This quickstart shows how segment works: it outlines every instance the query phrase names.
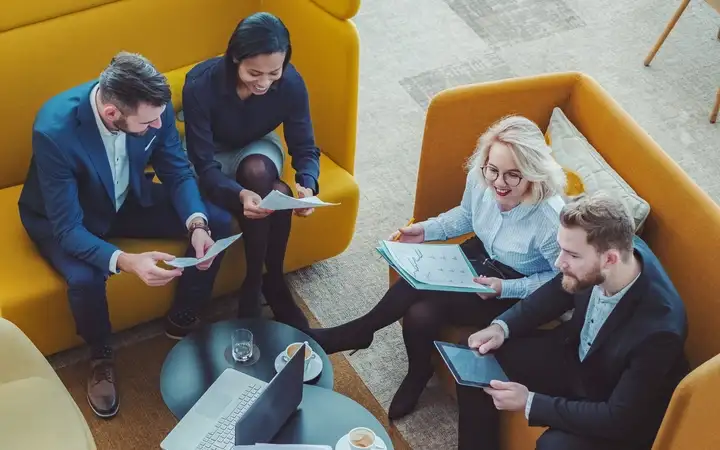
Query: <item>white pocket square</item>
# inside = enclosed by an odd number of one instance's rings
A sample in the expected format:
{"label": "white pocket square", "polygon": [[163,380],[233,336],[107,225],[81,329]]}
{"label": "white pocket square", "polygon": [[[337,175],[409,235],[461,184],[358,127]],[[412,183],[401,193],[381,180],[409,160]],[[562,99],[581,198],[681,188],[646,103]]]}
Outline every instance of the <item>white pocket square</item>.
{"label": "white pocket square", "polygon": [[153,137],[149,143],[147,145],[144,150],[145,151],[147,151],[150,147],[154,141],[157,136],[153,136]]}

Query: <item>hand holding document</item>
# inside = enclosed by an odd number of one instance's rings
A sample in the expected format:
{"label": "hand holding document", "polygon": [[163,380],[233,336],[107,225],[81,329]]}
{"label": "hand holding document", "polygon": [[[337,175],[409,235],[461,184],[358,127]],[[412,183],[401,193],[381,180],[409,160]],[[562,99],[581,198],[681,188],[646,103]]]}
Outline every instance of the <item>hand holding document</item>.
{"label": "hand holding document", "polygon": [[181,268],[194,266],[210,259],[214,257],[229,247],[233,243],[242,236],[242,233],[216,241],[214,245],[210,247],[206,253],[202,258],[186,257],[182,257],[167,261],[165,263],[171,266]]}
{"label": "hand holding document", "polygon": [[403,243],[395,241],[382,241],[377,250],[389,264],[395,270],[412,286],[416,289],[423,290],[448,291],[482,293],[494,293],[495,291],[489,287],[475,282],[474,278],[478,275],[458,244],[421,244]]}
{"label": "hand holding document", "polygon": [[286,195],[276,190],[272,190],[262,201],[259,206],[266,209],[273,210],[303,209],[337,205],[340,203],[328,203],[321,200],[316,196],[301,198],[297,198]]}

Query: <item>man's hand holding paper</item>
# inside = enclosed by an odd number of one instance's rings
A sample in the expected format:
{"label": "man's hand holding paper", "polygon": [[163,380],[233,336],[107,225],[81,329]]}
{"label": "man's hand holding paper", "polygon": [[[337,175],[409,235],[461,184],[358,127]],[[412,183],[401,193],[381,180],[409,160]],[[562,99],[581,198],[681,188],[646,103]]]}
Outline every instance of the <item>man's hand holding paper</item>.
{"label": "man's hand holding paper", "polygon": [[224,239],[221,239],[214,243],[201,258],[185,257],[177,258],[167,261],[165,261],[168,265],[179,268],[189,267],[198,265],[210,260],[229,247],[233,243],[242,236],[242,232],[238,234]]}

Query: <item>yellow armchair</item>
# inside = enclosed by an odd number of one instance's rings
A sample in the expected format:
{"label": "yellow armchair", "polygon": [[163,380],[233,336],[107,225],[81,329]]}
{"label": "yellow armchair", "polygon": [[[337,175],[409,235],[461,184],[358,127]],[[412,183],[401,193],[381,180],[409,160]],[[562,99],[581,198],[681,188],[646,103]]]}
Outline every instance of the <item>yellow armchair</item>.
{"label": "yellow armchair", "polygon": [[[459,87],[443,91],[432,100],[427,113],[418,175],[414,208],[414,219],[421,221],[447,210],[459,203],[464,186],[463,162],[471,153],[480,134],[497,119],[508,114],[525,115],[546,130],[554,107],[560,107],[579,130],[607,161],[652,207],[642,235],[660,259],[684,300],[689,318],[690,332],[686,349],[695,370],[678,387],[654,446],[655,450],[711,449],[720,446],[720,436],[714,423],[720,395],[720,357],[716,357],[720,349],[720,304],[717,300],[720,278],[716,276],[717,260],[720,250],[720,208],[692,180],[608,94],[599,84],[587,75],[571,72],[520,78]],[[532,449],[542,429],[529,427],[522,413],[502,415],[503,448],[510,450]],[[447,328],[443,338],[454,342],[465,338],[475,329],[463,328]],[[439,362],[438,370],[449,392],[454,395],[454,380]]]}
{"label": "yellow armchair", "polygon": [[66,389],[45,358],[24,334],[12,323],[0,317],[0,399],[0,449],[23,449],[92,450],[96,448],[92,435],[79,409]]}

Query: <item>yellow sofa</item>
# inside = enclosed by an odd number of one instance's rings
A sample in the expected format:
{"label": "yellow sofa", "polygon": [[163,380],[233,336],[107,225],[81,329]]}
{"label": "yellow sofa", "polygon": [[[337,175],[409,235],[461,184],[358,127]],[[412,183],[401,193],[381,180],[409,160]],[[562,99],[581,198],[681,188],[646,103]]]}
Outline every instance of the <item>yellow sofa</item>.
{"label": "yellow sofa", "polygon": [[[321,199],[342,205],[320,210],[306,219],[294,218],[285,269],[291,271],[341,253],[348,246],[354,231],[360,192],[354,177],[359,46],[356,29],[350,20],[358,10],[359,0],[15,0],[5,1],[0,18],[0,53],[4,70],[0,71],[0,121],[3,125],[0,142],[0,208],[4,213],[0,243],[5,255],[0,262],[0,304],[3,316],[18,325],[45,355],[79,344],[62,281],[39,256],[20,223],[17,202],[31,156],[31,128],[35,113],[45,100],[61,91],[96,77],[118,51],[125,50],[142,53],[167,75],[172,87],[174,108],[179,111],[184,74],[196,63],[222,53],[238,20],[261,9],[278,15],[290,29],[293,48],[293,62],[302,74],[309,89],[312,116],[317,142],[321,150]],[[131,275],[118,275],[109,280],[109,302],[112,324],[116,331],[162,316],[170,305],[175,284],[160,288],[147,287]],[[215,287],[216,296],[238,288],[244,276],[244,255],[241,241],[230,249]],[[179,255],[187,243],[169,240],[118,240],[119,247],[131,252],[155,249]],[[290,166],[283,179],[293,180]]]}
{"label": "yellow sofa", "polygon": [[94,450],[96,446],[89,428],[80,410],[46,359],[23,333],[12,323],[0,317],[0,399],[0,449],[18,449]]}
{"label": "yellow sofa", "polygon": [[[694,369],[677,388],[652,450],[720,449],[720,432],[716,424],[720,393],[720,333],[716,332],[720,325],[720,278],[716,274],[720,248],[720,208],[693,181],[592,78],[580,73],[559,73],[458,87],[441,92],[431,101],[426,118],[414,206],[414,217],[419,222],[458,205],[464,186],[463,162],[471,153],[480,134],[493,122],[507,114],[521,114],[536,122],[545,131],[554,108],[558,106],[605,159],[652,208],[641,234],[662,262],[685,302],[689,320],[689,336],[686,349]],[[533,449],[535,440],[544,429],[528,427],[523,413],[502,414],[503,448],[507,450]],[[444,331],[444,339],[455,342],[465,339],[475,329],[450,327]],[[454,381],[441,362],[435,361],[439,373],[451,395],[455,395]],[[391,269],[391,283],[397,279]]]}

